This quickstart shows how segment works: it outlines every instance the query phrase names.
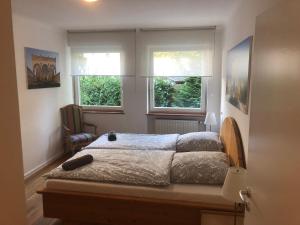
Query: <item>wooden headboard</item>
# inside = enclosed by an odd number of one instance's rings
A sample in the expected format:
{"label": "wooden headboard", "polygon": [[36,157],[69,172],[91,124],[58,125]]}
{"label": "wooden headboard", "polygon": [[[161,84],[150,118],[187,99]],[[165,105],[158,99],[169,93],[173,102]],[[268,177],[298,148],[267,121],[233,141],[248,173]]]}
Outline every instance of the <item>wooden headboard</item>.
{"label": "wooden headboard", "polygon": [[221,127],[220,136],[222,142],[224,146],[224,152],[228,155],[230,162],[231,166],[237,166],[241,167],[246,168],[246,163],[244,151],[241,136],[240,131],[236,122],[233,118],[229,117],[227,117],[224,121]]}

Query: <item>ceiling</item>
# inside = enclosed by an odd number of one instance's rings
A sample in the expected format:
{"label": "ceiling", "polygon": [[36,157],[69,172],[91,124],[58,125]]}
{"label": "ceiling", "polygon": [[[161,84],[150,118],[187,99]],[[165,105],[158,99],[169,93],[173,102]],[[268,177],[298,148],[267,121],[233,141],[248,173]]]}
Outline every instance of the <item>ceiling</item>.
{"label": "ceiling", "polygon": [[81,0],[12,0],[12,5],[14,13],[33,18],[33,19],[69,30],[113,29],[136,28],[184,27],[197,26],[209,26],[222,25],[229,18],[236,6],[241,0],[100,0],[95,3],[87,3]]}

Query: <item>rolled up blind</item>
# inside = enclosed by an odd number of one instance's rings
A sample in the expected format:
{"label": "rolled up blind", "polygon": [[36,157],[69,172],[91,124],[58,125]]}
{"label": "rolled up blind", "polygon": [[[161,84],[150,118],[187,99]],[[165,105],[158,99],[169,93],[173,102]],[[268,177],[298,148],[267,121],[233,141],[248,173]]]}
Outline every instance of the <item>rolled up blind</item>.
{"label": "rolled up blind", "polygon": [[68,43],[71,49],[71,75],[78,76],[101,75],[101,76],[122,75],[135,76],[135,31],[102,31],[100,32],[68,32]]}
{"label": "rolled up blind", "polygon": [[142,30],[138,33],[137,40],[137,67],[138,75],[147,77],[160,76],[171,76],[173,77],[178,76],[182,77],[185,76],[213,76],[213,62],[215,38],[215,29],[183,29],[181,30]]}

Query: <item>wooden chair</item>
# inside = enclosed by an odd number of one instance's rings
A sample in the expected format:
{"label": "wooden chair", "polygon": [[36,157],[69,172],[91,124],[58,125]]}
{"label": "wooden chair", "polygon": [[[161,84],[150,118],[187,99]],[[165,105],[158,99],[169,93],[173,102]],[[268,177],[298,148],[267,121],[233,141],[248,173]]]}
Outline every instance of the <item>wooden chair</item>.
{"label": "wooden chair", "polygon": [[[97,138],[96,134],[97,128],[94,124],[90,124],[83,121],[83,118],[82,107],[74,104],[70,104],[60,109],[61,113],[63,134],[64,146],[65,151],[67,152],[71,151],[73,155],[76,151],[77,151],[86,146],[92,142]],[[93,128],[93,133],[85,132],[85,127],[89,127]]]}

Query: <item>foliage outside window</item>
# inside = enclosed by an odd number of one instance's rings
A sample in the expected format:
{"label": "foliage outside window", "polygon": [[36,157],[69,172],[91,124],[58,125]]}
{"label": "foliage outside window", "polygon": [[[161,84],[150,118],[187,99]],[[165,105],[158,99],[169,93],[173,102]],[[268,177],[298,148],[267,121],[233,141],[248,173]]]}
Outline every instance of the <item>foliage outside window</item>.
{"label": "foliage outside window", "polygon": [[121,80],[120,76],[80,76],[79,78],[80,100],[80,104],[86,106],[111,106],[113,107],[122,105],[121,88]]}
{"label": "foliage outside window", "polygon": [[174,77],[175,78],[169,77],[171,78],[154,78],[154,97],[155,107],[164,107],[171,108],[169,107],[182,108],[201,108],[201,103],[200,99],[201,95],[201,77],[188,77],[184,78]]}

